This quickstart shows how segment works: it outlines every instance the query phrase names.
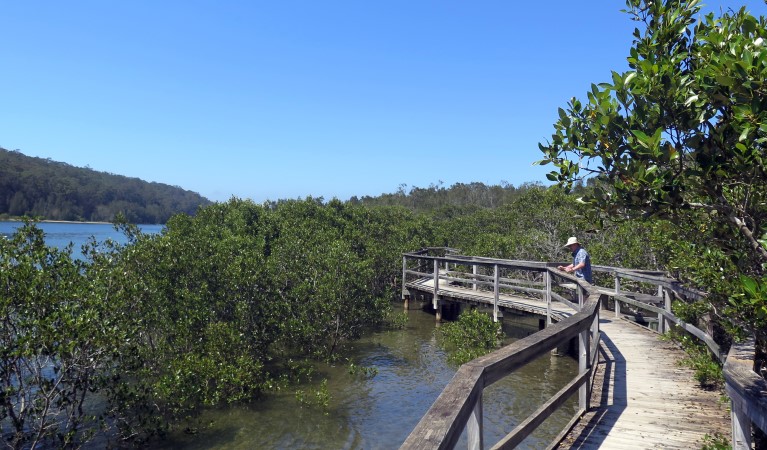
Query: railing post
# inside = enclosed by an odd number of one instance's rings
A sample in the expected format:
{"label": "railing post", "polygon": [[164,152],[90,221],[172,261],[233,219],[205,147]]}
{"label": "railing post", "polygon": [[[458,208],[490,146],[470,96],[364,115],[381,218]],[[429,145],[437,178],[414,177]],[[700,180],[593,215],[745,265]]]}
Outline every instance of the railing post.
{"label": "railing post", "polygon": [[[731,399],[731,411],[732,433],[732,450],[750,450],[753,446],[751,435],[751,421],[750,419],[743,410],[741,404],[733,399]],[[725,389],[730,392],[735,390],[726,386],[730,389]]]}
{"label": "railing post", "polygon": [[[665,333],[665,328],[664,317],[662,313],[658,313],[658,331],[661,335]],[[664,291],[662,286],[658,284],[658,297],[663,298],[663,295]]]}
{"label": "railing post", "polygon": [[[599,326],[599,321],[600,313],[599,308],[597,308],[595,317],[593,322],[592,323],[591,331],[592,333],[591,337],[592,341],[592,342],[589,343],[591,344],[599,339],[599,335],[600,331]],[[593,355],[589,355],[590,359]],[[591,361],[591,359],[588,360]],[[590,346],[589,349],[591,348]]]}
{"label": "railing post", "polygon": [[478,270],[478,266],[477,264],[473,264],[472,268],[473,278],[472,288],[475,292],[477,290],[477,286],[476,282]]}
{"label": "railing post", "polygon": [[[579,350],[578,354],[579,356],[579,373],[582,373],[587,370],[589,357],[589,329],[585,329],[578,334]],[[579,409],[583,412],[587,411],[589,407],[589,383],[588,381],[579,387]],[[581,301],[583,295],[580,286],[576,285],[579,295],[579,301]]]}
{"label": "railing post", "polygon": [[[664,308],[667,313],[672,313],[672,302],[670,293],[664,289]],[[668,332],[671,327],[671,322],[664,317],[664,332]]]}
{"label": "railing post", "polygon": [[546,323],[547,327],[551,325],[552,321],[552,304],[551,306],[552,300],[551,292],[552,286],[551,275],[548,270],[544,274],[546,286],[546,291],[547,315],[547,321]]}
{"label": "railing post", "polygon": [[499,286],[499,268],[498,264],[494,264],[494,308],[493,312],[494,322],[498,322],[498,316]]}
{"label": "railing post", "polygon": [[620,280],[619,276],[617,272],[615,272],[615,294],[614,298],[615,310],[615,317],[619,319],[621,314],[620,309],[620,302],[617,297],[620,293]]}
{"label": "railing post", "polygon": [[483,441],[483,414],[482,395],[479,395],[466,425],[466,428],[468,440],[468,450],[481,450],[484,448]]}
{"label": "railing post", "polygon": [[576,285],[577,294],[578,300],[579,310],[580,312],[583,308],[584,300],[584,294],[580,286]]}
{"label": "railing post", "polygon": [[433,279],[434,283],[433,292],[433,308],[436,310],[438,306],[437,301],[438,303],[439,287],[439,262],[435,257],[434,262],[434,268]]}

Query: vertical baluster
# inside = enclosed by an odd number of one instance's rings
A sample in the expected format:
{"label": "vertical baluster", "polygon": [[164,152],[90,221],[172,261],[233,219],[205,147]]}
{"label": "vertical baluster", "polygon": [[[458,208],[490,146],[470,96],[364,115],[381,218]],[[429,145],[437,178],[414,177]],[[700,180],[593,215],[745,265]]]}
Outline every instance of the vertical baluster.
{"label": "vertical baluster", "polygon": [[[589,329],[585,329],[578,334],[579,352],[578,350],[579,360],[579,373],[583,373],[588,367],[589,339]],[[589,394],[589,382],[585,382],[579,389],[579,408],[582,412],[588,410]],[[580,286],[577,286],[579,300],[581,300],[583,295]]]}
{"label": "vertical baluster", "polygon": [[552,322],[552,299],[551,292],[552,288],[551,275],[547,270],[544,274],[544,277],[546,285],[546,294],[547,310],[547,314],[546,327],[550,326]]}
{"label": "vertical baluster", "polygon": [[483,413],[482,396],[481,393],[478,397],[468,421],[466,425],[467,436],[468,438],[468,450],[481,450],[484,448],[483,441]]}
{"label": "vertical baluster", "polygon": [[435,257],[434,262],[434,266],[433,279],[434,283],[433,290],[433,307],[436,311],[437,306],[439,291],[439,262]]}
{"label": "vertical baluster", "polygon": [[617,297],[620,293],[620,280],[619,276],[617,272],[615,272],[615,294],[614,298],[615,308],[615,317],[619,319],[621,314],[620,309],[620,302]]}
{"label": "vertical baluster", "polygon": [[498,322],[498,312],[499,290],[499,268],[498,264],[494,264],[494,310],[493,314],[494,318],[494,322]]}
{"label": "vertical baluster", "polygon": [[[661,334],[665,333],[665,328],[664,317],[662,313],[658,313],[658,332]],[[660,284],[658,287],[658,295],[662,300],[663,298],[664,292],[663,288]]]}
{"label": "vertical baluster", "polygon": [[[741,404],[733,399],[731,399],[731,411],[732,433],[732,450],[750,450],[753,446],[751,435],[751,421],[747,414],[743,410]],[[734,388],[726,387],[728,392],[735,392]]]}

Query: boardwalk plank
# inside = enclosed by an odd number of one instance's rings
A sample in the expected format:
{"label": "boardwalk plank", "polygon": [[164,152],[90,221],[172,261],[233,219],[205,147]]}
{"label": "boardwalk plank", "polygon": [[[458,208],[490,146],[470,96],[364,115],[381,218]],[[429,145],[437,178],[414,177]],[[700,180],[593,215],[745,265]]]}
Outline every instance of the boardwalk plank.
{"label": "boardwalk plank", "polygon": [[620,320],[602,318],[599,324],[604,337],[601,350],[600,376],[592,400],[593,407],[557,448],[590,449],[602,448],[607,449],[681,449],[700,448],[705,434],[729,433],[730,421],[726,406],[719,401],[720,392],[700,389],[694,380],[692,371],[678,364],[684,353],[674,344],[660,340],[657,334]]}

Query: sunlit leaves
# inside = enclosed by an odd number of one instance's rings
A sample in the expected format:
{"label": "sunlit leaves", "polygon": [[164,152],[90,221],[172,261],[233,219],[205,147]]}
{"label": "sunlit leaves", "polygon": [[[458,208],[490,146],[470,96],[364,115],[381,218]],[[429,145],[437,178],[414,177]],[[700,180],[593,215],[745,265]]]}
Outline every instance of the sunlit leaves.
{"label": "sunlit leaves", "polygon": [[[547,177],[570,190],[578,180],[598,176],[602,181],[586,200],[598,211],[613,217],[676,217],[676,221],[692,220],[715,224],[706,231],[713,235],[706,240],[700,235],[686,235],[682,239],[701,240],[720,248],[736,262],[740,271],[762,276],[767,258],[767,250],[756,238],[767,223],[767,171],[765,165],[767,134],[767,50],[763,44],[767,34],[767,19],[750,16],[744,8],[715,17],[712,13],[701,17],[697,1],[662,1],[628,0],[627,11],[635,21],[644,25],[635,30],[633,45],[627,59],[630,70],[623,73],[612,72],[610,82],[592,85],[583,105],[572,100],[561,110],[550,141],[540,146],[544,159],[540,162],[555,167]],[[702,271],[694,277],[720,284],[725,282],[703,274],[706,268],[692,263],[690,272]],[[749,324],[747,308],[736,313],[739,323]],[[719,291],[718,286],[700,286],[705,289]]]}

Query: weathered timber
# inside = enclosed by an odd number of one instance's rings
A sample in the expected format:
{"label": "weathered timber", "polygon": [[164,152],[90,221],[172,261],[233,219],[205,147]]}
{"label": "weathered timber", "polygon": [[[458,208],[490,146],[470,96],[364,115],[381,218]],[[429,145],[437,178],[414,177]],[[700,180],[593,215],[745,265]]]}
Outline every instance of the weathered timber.
{"label": "weathered timber", "polygon": [[564,297],[554,292],[551,292],[550,295],[552,299],[560,302],[563,303],[568,306],[572,309],[576,311],[580,309],[580,307]]}
{"label": "weathered timber", "polygon": [[452,449],[458,440],[478,398],[482,396],[482,368],[477,366],[464,364],[458,370],[453,378],[405,441],[400,448],[415,449]]}
{"label": "weathered timber", "polygon": [[731,348],[724,366],[725,386],[727,392],[731,399],[733,440],[733,449],[738,450],[751,448],[751,422],[767,434],[767,381],[754,372],[754,339],[752,338],[742,343],[736,343]]}
{"label": "weathered timber", "polygon": [[[582,340],[584,348],[589,348],[588,342],[592,336],[590,330],[595,332],[598,340],[598,328],[592,327],[599,313],[599,293],[594,289],[587,286],[588,296],[581,311],[530,336],[463,365],[451,381],[403,444],[401,448],[452,448],[461,432],[477,414],[476,410],[479,399],[467,400],[466,392],[473,397],[487,387],[538,357],[577,336]],[[513,438],[522,440],[532,432],[537,424],[543,421],[542,416],[549,414],[561,403],[560,399],[554,399],[545,405],[537,418],[533,417],[528,420],[526,426],[516,432]],[[591,360],[580,365],[583,369],[576,383],[569,387],[572,389],[582,389],[584,384],[591,379],[590,374]],[[470,437],[469,448],[475,448],[481,445],[482,439],[481,429],[478,433],[473,424],[468,426]],[[588,352],[584,351],[581,358],[586,357]],[[445,294],[445,289],[440,289],[441,295]],[[451,426],[445,423],[450,420]]]}
{"label": "weathered timber", "polygon": [[642,327],[629,326],[625,321],[602,318],[599,323],[602,330],[602,360],[598,366],[603,378],[592,398],[595,407],[586,413],[559,448],[585,449],[598,448],[659,448],[680,449],[699,448],[705,435],[717,432],[726,433],[729,422],[726,409],[719,403],[718,392],[703,390],[695,383],[692,370],[678,364],[685,354],[674,344],[659,340],[657,335]]}
{"label": "weathered timber", "polygon": [[[572,335],[566,325],[579,320],[588,309],[598,317],[598,306],[607,295],[614,298],[616,317],[621,317],[621,304],[656,314],[646,321],[657,321],[661,333],[672,323],[706,343],[712,353],[723,359],[718,345],[707,333],[680,320],[671,313],[671,295],[697,299],[704,297],[705,293],[688,288],[658,272],[595,266],[593,270],[611,273],[615,278],[615,290],[591,285],[555,268],[563,263],[534,263],[452,255],[443,250],[445,257],[431,257],[421,252],[419,267],[427,263],[434,264],[434,274],[420,272],[419,280],[407,282],[407,287],[432,293],[442,301],[448,298],[491,304],[496,308],[513,303],[515,308],[557,318],[557,313],[550,308],[558,304],[570,312],[559,315],[560,322],[537,333],[546,345],[577,336],[579,341],[579,374],[587,381],[579,384],[579,411],[587,410],[590,391],[596,408],[587,412],[583,420],[577,421],[578,413],[559,437],[566,436],[561,445],[576,448],[687,448],[701,446],[702,433],[722,432],[722,419],[725,415],[716,395],[701,395],[701,390],[690,395],[691,372],[674,364],[671,370],[667,366],[678,358],[678,348],[666,342],[652,343],[630,334],[637,330],[645,336],[658,336],[654,332],[633,322],[602,320],[606,335],[601,335],[599,322],[579,323],[584,327]],[[753,372],[753,347],[729,357],[725,370],[726,387],[732,398],[732,428],[734,449],[750,448],[750,423],[764,429],[767,415],[767,383]],[[481,390],[535,357],[518,347],[513,355],[506,354],[500,361],[486,358],[502,354],[504,349],[470,362],[466,366],[483,367],[474,389],[481,383],[480,394],[469,407],[456,400],[454,407],[467,412],[452,416],[450,430],[467,429],[470,449],[483,448]],[[555,407],[559,400],[555,397],[549,400],[498,444],[498,448],[509,448],[524,439]],[[500,290],[532,286],[545,286],[540,295],[546,300],[532,305],[522,305],[500,295]],[[543,282],[534,282],[498,276],[500,268],[543,273]],[[621,278],[658,286],[658,295],[629,292],[621,289]],[[457,438],[450,431],[429,445],[411,448],[451,448]],[[574,289],[582,308],[551,290],[552,285]],[[453,283],[469,285],[474,297],[464,293]],[[472,275],[448,268],[452,263],[455,268],[472,266]],[[591,368],[598,366],[601,353],[606,377]],[[492,270],[493,275],[478,275],[477,266]],[[560,392],[576,389],[574,380]],[[492,286],[493,292],[479,290],[478,286]],[[605,336],[602,348],[597,352],[600,336]],[[407,253],[403,258],[403,279],[408,257]],[[437,426],[429,430],[429,437],[436,436]],[[594,382],[603,389],[590,390]],[[562,334],[557,338],[545,332]],[[593,424],[589,432],[582,431]],[[421,437],[412,442],[423,442]]]}
{"label": "weathered timber", "polygon": [[623,295],[613,295],[616,302],[616,310],[618,302],[629,304],[638,308],[653,312],[662,317],[693,335],[705,343],[711,352],[721,361],[725,355],[722,354],[720,347],[713,339],[713,338],[701,330],[683,321],[664,309],[647,304],[627,297]]}
{"label": "weathered timber", "polygon": [[581,331],[588,328],[593,318],[596,303],[593,299],[586,307],[583,314],[576,314],[565,319],[527,337],[519,340],[489,354],[480,357],[468,363],[484,367],[485,385],[489,386],[517,368],[525,365],[538,357],[578,336]]}
{"label": "weathered timber", "polygon": [[581,373],[521,423],[510,433],[492,447],[492,450],[501,449],[513,449],[535,430],[541,424],[579,389],[583,384],[587,382],[591,374],[591,369]]}
{"label": "weathered timber", "polygon": [[[439,281],[438,292],[441,298],[493,306],[495,299],[495,291],[474,290],[470,287],[463,287],[451,285],[440,277]],[[546,317],[547,311],[547,302],[542,299],[523,298],[499,292],[498,299],[498,306],[503,308],[526,312]],[[406,283],[406,288],[410,290],[431,293],[435,290],[433,278],[420,278],[420,279]],[[576,313],[573,309],[566,305],[559,302],[552,302],[552,315],[557,321]]]}

